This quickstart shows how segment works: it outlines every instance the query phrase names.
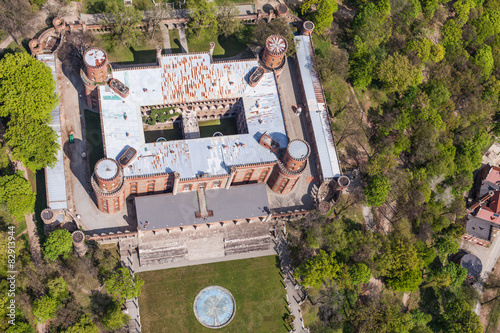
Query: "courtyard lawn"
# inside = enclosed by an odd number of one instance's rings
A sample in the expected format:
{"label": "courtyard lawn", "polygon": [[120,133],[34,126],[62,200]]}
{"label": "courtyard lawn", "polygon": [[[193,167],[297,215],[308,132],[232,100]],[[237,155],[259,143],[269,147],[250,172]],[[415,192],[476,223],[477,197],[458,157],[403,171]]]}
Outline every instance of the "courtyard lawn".
{"label": "courtyard lawn", "polygon": [[179,34],[179,30],[177,29],[171,29],[167,31],[169,31],[169,35],[171,52],[175,54],[176,53],[182,53],[182,48],[180,42]]}
{"label": "courtyard lawn", "polygon": [[219,132],[225,135],[233,135],[238,133],[237,129],[236,118],[233,117],[229,118],[216,119],[207,121],[199,122],[200,136],[203,137],[212,137],[214,133]]}
{"label": "courtyard lawn", "polygon": [[236,5],[252,5],[255,3],[250,0],[215,0],[216,4],[220,6],[220,5],[224,5],[227,2],[233,3]]}
{"label": "courtyard lawn", "polygon": [[99,114],[86,109],[84,112],[85,119],[86,135],[88,158],[90,170],[92,174],[94,167],[98,160],[104,157],[102,137],[100,118]]}
{"label": "courtyard lawn", "polygon": [[144,131],[145,139],[146,143],[150,143],[155,142],[160,138],[163,138],[168,141],[178,140],[182,140],[182,132],[181,125],[179,124],[174,124],[173,127],[156,130],[154,130]]}
{"label": "courtyard lawn", "polygon": [[217,34],[212,35],[207,33],[201,35],[200,37],[188,35],[187,39],[189,52],[208,52],[210,42],[215,41],[214,58],[224,58],[236,56],[244,51],[247,47],[247,43],[255,26],[245,25],[239,34],[229,36],[227,39]]}
{"label": "courtyard lawn", "polygon": [[210,285],[219,285],[228,289],[234,297],[236,304],[236,312],[232,321],[225,327],[217,330],[221,332],[288,332],[284,324],[283,317],[287,312],[286,301],[286,293],[282,283],[280,271],[276,266],[277,256],[268,256],[257,258],[223,262],[139,273],[145,282],[139,302],[142,328],[144,333],[169,332],[213,332],[213,330],[204,327],[197,321],[193,312],[193,304],[195,297],[200,290]]}
{"label": "courtyard lawn", "polygon": [[156,63],[156,42],[151,42],[145,39],[143,35],[140,35],[135,44],[131,45],[122,45],[112,46],[110,42],[107,41],[104,35],[96,35],[96,38],[100,41],[100,45],[107,53],[110,62],[138,64],[151,63]]}

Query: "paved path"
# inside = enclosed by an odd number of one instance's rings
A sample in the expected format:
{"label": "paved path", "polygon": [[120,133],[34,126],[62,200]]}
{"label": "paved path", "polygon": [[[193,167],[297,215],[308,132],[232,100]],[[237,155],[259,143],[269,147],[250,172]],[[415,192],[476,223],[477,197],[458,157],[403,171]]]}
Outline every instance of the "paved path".
{"label": "paved path", "polygon": [[[68,195],[68,208],[73,215],[80,214],[79,224],[86,230],[95,230],[96,233],[107,232],[101,228],[104,224],[110,231],[115,231],[130,227],[123,215],[128,216],[126,208],[120,213],[111,215],[102,213],[99,211],[92,199],[93,194],[90,183],[90,174],[88,159],[82,157],[82,152],[89,156],[87,144],[84,116],[84,110],[86,106],[83,96],[84,96],[83,85],[78,73],[72,73],[69,77],[65,76],[61,67],[61,62],[57,60],[57,82],[60,94],[60,107],[65,169],[65,173]],[[70,132],[73,132],[75,140],[74,144],[68,144],[67,139]],[[99,133],[101,129],[96,129]]]}
{"label": "paved path", "polygon": [[184,53],[189,53],[187,40],[186,36],[186,33],[184,25],[181,25],[179,29],[179,37],[181,45],[182,51]]}
{"label": "paved path", "polygon": [[[474,286],[478,291],[481,299],[482,295],[483,287],[482,283],[487,280],[488,277],[492,270],[495,266],[500,256],[500,238],[498,235],[493,241],[489,248],[485,247],[470,242],[465,240],[461,241],[461,248],[477,256],[481,261],[483,265],[483,269],[480,276],[482,280],[481,282],[474,285]],[[474,312],[479,315],[481,310],[481,305],[479,301],[474,308]]]}
{"label": "paved path", "polygon": [[10,35],[8,36],[0,43],[0,53],[4,52],[5,49],[13,42],[15,41],[13,39]]}
{"label": "paved path", "polygon": [[282,272],[284,277],[284,281],[286,286],[288,304],[291,314],[295,317],[294,324],[294,332],[305,332],[303,320],[300,305],[306,298],[306,293],[294,278],[289,256],[289,252],[287,248],[286,235],[286,230],[281,232],[281,231],[276,231],[278,235],[274,240],[276,245],[276,251],[278,252],[280,259]]}
{"label": "paved path", "polygon": [[132,333],[137,333],[141,332],[140,316],[139,311],[139,307],[138,298],[135,298],[131,300],[127,300],[125,304],[127,308],[128,314],[131,318],[129,322],[129,332]]}
{"label": "paved path", "polygon": [[169,32],[165,24],[161,24],[160,29],[162,34],[163,42],[164,53],[167,54],[172,54],[171,45],[169,34]]}

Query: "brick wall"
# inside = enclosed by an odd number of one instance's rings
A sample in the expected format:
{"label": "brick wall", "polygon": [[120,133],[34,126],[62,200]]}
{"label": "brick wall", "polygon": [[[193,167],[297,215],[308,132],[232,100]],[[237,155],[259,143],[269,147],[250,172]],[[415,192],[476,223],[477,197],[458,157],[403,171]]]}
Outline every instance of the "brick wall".
{"label": "brick wall", "polygon": [[252,166],[241,167],[237,167],[237,171],[233,180],[232,184],[239,185],[251,183],[265,183],[269,177],[274,167],[275,163],[271,163],[273,164],[268,164]]}

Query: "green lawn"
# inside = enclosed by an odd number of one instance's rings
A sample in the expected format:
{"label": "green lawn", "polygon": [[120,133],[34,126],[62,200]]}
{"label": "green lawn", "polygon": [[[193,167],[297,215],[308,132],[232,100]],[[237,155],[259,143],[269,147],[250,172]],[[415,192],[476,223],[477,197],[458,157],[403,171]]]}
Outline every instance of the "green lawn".
{"label": "green lawn", "polygon": [[[83,12],[87,14],[93,14],[106,13],[106,5],[115,2],[119,5],[123,5],[123,0],[81,0],[84,2],[83,6]],[[133,0],[133,6],[142,11],[150,9],[154,7],[152,0]]]}
{"label": "green lawn", "polygon": [[139,64],[150,63],[156,63],[156,43],[150,42],[145,39],[142,34],[141,34],[136,43],[129,46],[124,45],[112,46],[110,44],[103,35],[96,35],[96,37],[100,42],[100,46],[107,52],[110,62]]}
{"label": "green lawn", "polygon": [[232,117],[233,118],[216,119],[203,122],[199,122],[200,132],[200,137],[211,137],[214,133],[219,132],[225,135],[230,135],[237,134],[236,118]]}
{"label": "green lawn", "polygon": [[179,30],[177,29],[170,29],[169,31],[170,47],[172,51],[172,53],[182,53],[182,50],[179,37]]}
{"label": "green lawn", "polygon": [[241,5],[245,4],[249,5],[253,5],[251,4],[255,3],[249,0],[215,0],[215,3],[218,5],[222,5],[226,2],[228,2]]}
{"label": "green lawn", "polygon": [[189,33],[187,38],[188,44],[189,52],[208,52],[209,48],[209,43],[213,41],[216,45],[214,51],[214,58],[222,58],[235,56],[243,52],[247,47],[247,43],[255,26],[245,25],[240,33],[230,36],[226,39],[216,34],[211,35],[209,34],[203,34],[199,37],[193,36],[189,36]]}
{"label": "green lawn", "polygon": [[23,44],[23,40],[22,43],[21,47],[14,42],[13,42],[1,53],[0,54],[0,59],[2,59],[6,54],[13,53],[24,52],[28,52]]}
{"label": "green lawn", "polygon": [[100,118],[99,114],[86,109],[84,112],[85,119],[86,135],[88,158],[91,174],[95,168],[94,167],[98,160],[104,157],[102,136]]}
{"label": "green lawn", "polygon": [[178,140],[182,140],[182,131],[180,125],[176,124],[172,128],[168,128],[159,130],[148,131],[144,131],[146,144],[147,143],[157,142],[156,141],[157,139],[161,137],[166,139],[167,141]]}
{"label": "green lawn", "polygon": [[276,265],[277,257],[273,256],[201,265],[138,273],[145,282],[139,302],[142,328],[144,333],[169,332],[214,332],[213,330],[203,327],[196,319],[193,312],[193,304],[196,294],[205,287],[211,285],[219,285],[228,289],[234,297],[236,302],[236,313],[232,321],[225,327],[218,330],[218,332],[283,332],[287,332],[283,320],[283,315],[287,312],[285,291],[283,287],[280,272]]}

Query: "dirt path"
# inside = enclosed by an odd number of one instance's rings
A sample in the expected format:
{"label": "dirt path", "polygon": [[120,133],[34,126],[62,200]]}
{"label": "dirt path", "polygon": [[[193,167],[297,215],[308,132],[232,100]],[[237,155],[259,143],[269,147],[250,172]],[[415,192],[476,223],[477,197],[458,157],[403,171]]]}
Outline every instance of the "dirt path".
{"label": "dirt path", "polygon": [[[39,238],[36,227],[36,221],[35,214],[26,214],[25,217],[26,222],[29,241],[31,255],[32,261],[35,266],[41,266],[43,263],[41,255],[41,250],[39,240]],[[19,161],[13,161],[15,171],[22,171],[25,178],[28,180],[28,173],[26,167]],[[12,161],[12,157],[9,150],[9,157]]]}

